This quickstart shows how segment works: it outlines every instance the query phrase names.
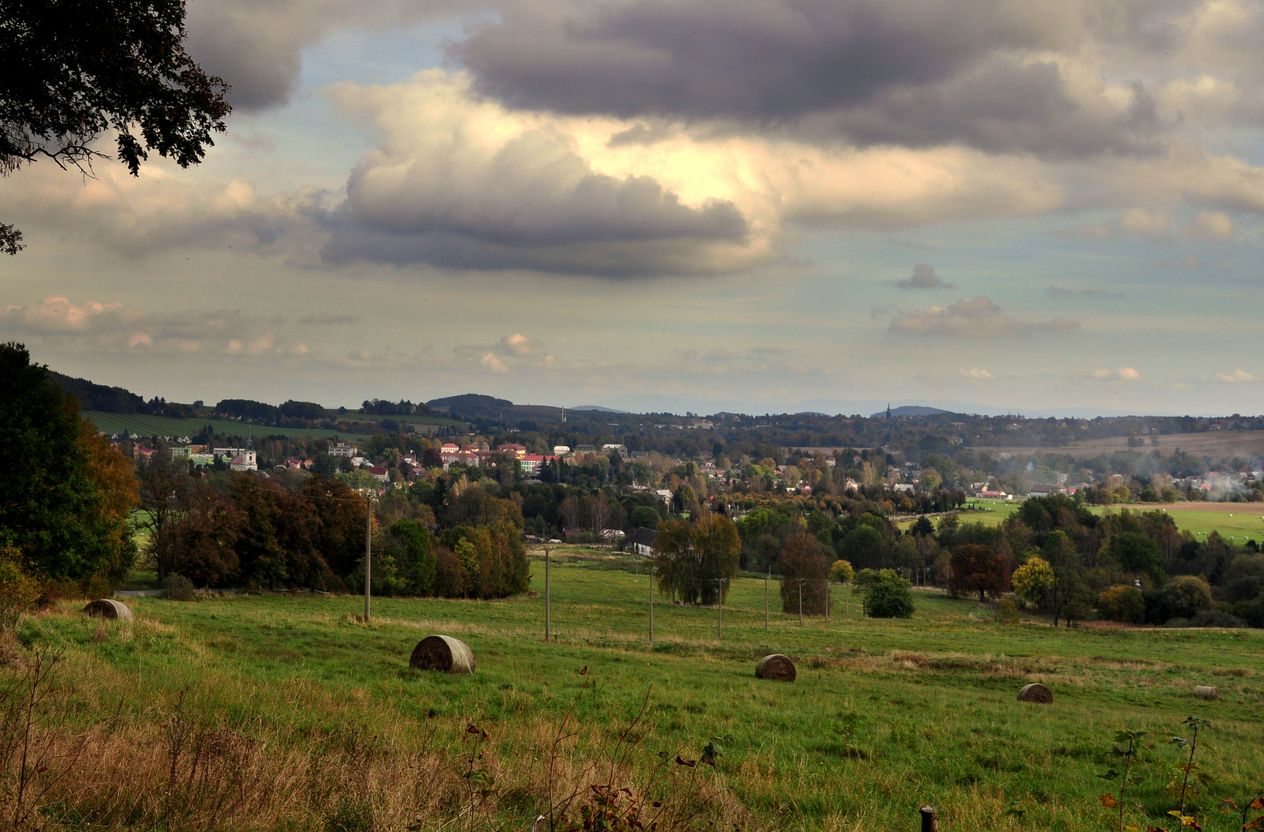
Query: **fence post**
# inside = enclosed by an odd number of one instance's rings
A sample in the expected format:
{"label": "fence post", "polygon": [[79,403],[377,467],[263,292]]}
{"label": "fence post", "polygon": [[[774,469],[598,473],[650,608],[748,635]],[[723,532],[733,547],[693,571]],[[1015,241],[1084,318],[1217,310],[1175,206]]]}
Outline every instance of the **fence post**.
{"label": "fence post", "polygon": [[921,822],[921,832],[938,832],[939,828],[938,819],[936,811],[932,806],[927,805],[920,808]]}

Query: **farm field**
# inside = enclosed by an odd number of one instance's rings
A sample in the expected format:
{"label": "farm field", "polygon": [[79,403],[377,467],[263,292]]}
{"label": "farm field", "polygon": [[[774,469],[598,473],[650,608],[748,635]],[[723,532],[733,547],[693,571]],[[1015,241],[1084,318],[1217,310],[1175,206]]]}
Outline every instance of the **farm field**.
{"label": "farm field", "polygon": [[85,411],[82,416],[91,420],[99,430],[109,434],[126,432],[141,436],[192,436],[208,425],[218,434],[229,436],[244,436],[248,431],[259,437],[275,435],[296,438],[315,438],[339,436],[344,439],[360,440],[366,437],[317,428],[288,428],[253,425],[226,419],[204,418],[181,419],[141,414],[126,414]]}
{"label": "farm field", "polygon": [[[99,430],[111,434],[125,431],[138,436],[192,436],[208,425],[218,434],[226,436],[244,436],[248,431],[257,437],[282,436],[297,439],[303,438],[310,439],[336,436],[344,440],[363,441],[369,437],[365,434],[318,428],[295,428],[248,424],[227,419],[199,418],[180,419],[142,414],[126,414],[85,411],[82,415],[91,420]],[[340,418],[374,422],[387,418],[412,424],[419,430],[448,426],[462,427],[465,423],[443,416],[409,416],[389,417],[367,416],[351,411]]]}
{"label": "farm field", "polygon": [[[1126,510],[1140,512],[1161,510],[1171,515],[1180,530],[1189,530],[1196,538],[1202,539],[1216,530],[1226,539],[1241,545],[1250,539],[1264,543],[1264,503],[1229,503],[1183,502],[1166,504],[1148,503],[1088,507],[1094,514],[1101,514]],[[957,513],[961,522],[978,522],[987,525],[998,525],[1018,511],[1022,501],[1011,501],[975,499],[968,502],[974,509]],[[913,521],[907,520],[901,523],[906,528]]]}
{"label": "farm field", "polygon": [[[1162,823],[1177,800],[1169,787],[1179,755],[1167,742],[1190,713],[1211,720],[1199,746],[1198,779],[1187,801],[1207,830],[1238,828],[1218,800],[1252,798],[1264,772],[1259,716],[1264,702],[1264,632],[1238,630],[1054,629],[1042,622],[999,624],[986,606],[918,591],[913,620],[860,619],[857,600],[835,587],[830,623],[779,613],[776,583],[766,630],[763,580],[736,579],[717,635],[717,610],[655,604],[653,647],[648,643],[648,577],[634,559],[571,547],[555,552],[550,571],[553,642],[544,643],[544,564],[532,558],[532,594],[499,601],[374,599],[372,624],[359,623],[362,597],[287,595],[209,599],[191,602],[128,598],[137,620],[105,624],[81,618],[75,602],[22,622],[18,635],[29,650],[45,644],[64,651],[43,724],[51,747],[73,749],[75,736],[92,738],[84,754],[56,757],[42,777],[65,773],[47,793],[41,816],[66,828],[221,829],[525,830],[572,794],[570,815],[603,799],[644,821],[657,815],[660,829],[898,830],[918,828],[918,806],[936,805],[945,828],[961,830],[1113,830],[1117,818],[1097,801],[1115,785],[1097,778],[1116,731],[1125,728],[1150,732],[1125,804],[1128,823]],[[435,632],[469,643],[479,664],[472,677],[410,671],[407,656],[419,639]],[[794,658],[799,678],[790,684],[754,678],[756,660],[775,651]],[[1056,699],[1050,706],[1015,702],[1019,687],[1034,680],[1048,684]],[[1219,700],[1195,699],[1197,684],[1216,685]],[[0,681],[17,674],[0,666]]]}
{"label": "farm field", "polygon": [[1078,458],[1092,457],[1117,452],[1133,452],[1148,455],[1156,451],[1163,457],[1168,457],[1177,449],[1197,457],[1208,455],[1216,459],[1238,456],[1248,459],[1264,454],[1264,430],[1241,430],[1237,431],[1209,431],[1193,433],[1159,434],[1154,437],[1156,444],[1151,444],[1149,436],[1145,440],[1145,444],[1131,448],[1125,436],[1090,439],[1061,446],[1046,447],[1014,446],[979,447],[990,453],[1009,453],[1019,457],[1040,453]]}

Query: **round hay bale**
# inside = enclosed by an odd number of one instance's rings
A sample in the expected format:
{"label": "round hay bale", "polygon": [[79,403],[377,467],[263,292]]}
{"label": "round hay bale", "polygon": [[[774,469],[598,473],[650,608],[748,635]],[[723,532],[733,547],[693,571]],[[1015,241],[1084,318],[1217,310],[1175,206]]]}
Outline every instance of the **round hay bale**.
{"label": "round hay bale", "polygon": [[1052,704],[1053,700],[1052,692],[1045,686],[1039,683],[1031,683],[1024,686],[1020,691],[1018,695],[1018,701],[1033,702],[1041,704]]}
{"label": "round hay bale", "polygon": [[780,654],[772,654],[765,657],[758,662],[755,673],[758,678],[792,682],[796,679],[796,670],[794,664],[787,656]]}
{"label": "round hay bale", "polygon": [[90,617],[129,621],[133,620],[133,614],[130,608],[118,601],[111,599],[96,599],[87,604],[82,612]]}
{"label": "round hay bale", "polygon": [[1199,698],[1209,700],[1219,699],[1218,689],[1214,686],[1206,685],[1199,685],[1195,687],[1195,695]]}
{"label": "round hay bale", "polygon": [[474,673],[476,666],[475,656],[469,646],[461,640],[443,635],[431,635],[420,641],[413,650],[410,659],[410,666],[414,668],[458,674]]}

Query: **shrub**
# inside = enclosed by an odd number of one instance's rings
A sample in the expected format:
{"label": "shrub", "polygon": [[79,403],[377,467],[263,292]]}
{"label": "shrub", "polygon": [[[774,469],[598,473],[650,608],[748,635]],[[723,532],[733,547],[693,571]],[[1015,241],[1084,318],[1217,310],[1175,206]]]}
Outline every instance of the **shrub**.
{"label": "shrub", "polygon": [[164,595],[168,600],[185,601],[191,601],[195,599],[194,585],[190,579],[177,573],[172,573],[166,580],[164,588]]}
{"label": "shrub", "polygon": [[40,587],[36,581],[24,573],[21,567],[21,556],[15,546],[0,547],[0,633],[14,629],[21,614],[31,608],[41,595]]}
{"label": "shrub", "polygon": [[1248,626],[1247,622],[1235,615],[1221,610],[1212,609],[1199,612],[1189,620],[1189,626],[1198,627],[1244,628]]}
{"label": "shrub", "polygon": [[996,619],[1002,623],[1010,624],[1017,623],[1020,619],[1019,608],[1017,603],[1013,596],[1007,595],[999,599],[996,606]]}
{"label": "shrub", "polygon": [[1147,594],[1145,598],[1146,606],[1146,619],[1154,623],[1163,623],[1172,618],[1193,618],[1198,612],[1212,608],[1211,590],[1206,580],[1198,576],[1182,575],[1174,578],[1159,590]]}
{"label": "shrub", "polygon": [[908,618],[912,616],[913,606],[909,582],[896,574],[893,570],[884,569],[875,573],[873,577],[865,582],[865,609],[868,616],[878,618]]}
{"label": "shrub", "polygon": [[1108,588],[1099,594],[1097,602],[1098,615],[1106,620],[1129,623],[1142,623],[1145,619],[1146,606],[1142,591],[1135,586],[1120,584]]}

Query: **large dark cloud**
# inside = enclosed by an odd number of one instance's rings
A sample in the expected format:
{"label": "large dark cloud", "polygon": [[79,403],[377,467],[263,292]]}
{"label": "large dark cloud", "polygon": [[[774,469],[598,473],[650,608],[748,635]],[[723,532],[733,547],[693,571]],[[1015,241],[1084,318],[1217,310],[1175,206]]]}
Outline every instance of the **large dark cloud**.
{"label": "large dark cloud", "polygon": [[297,85],[302,66],[302,51],[338,28],[380,28],[462,12],[476,12],[491,4],[480,0],[428,0],[425,4],[404,0],[190,0],[187,10],[188,46],[191,55],[209,72],[223,77],[231,86],[229,98],[235,108],[248,111],[264,109],[286,103]]}
{"label": "large dark cloud", "polygon": [[[1089,29],[1099,26],[1109,38],[1124,37],[1126,26],[1150,22],[1134,2],[1119,1],[1089,15],[1078,3],[1036,4],[970,0],[788,0],[718,5],[707,0],[675,0],[671,2],[525,5],[508,11],[451,48],[451,54],[474,73],[477,91],[515,107],[620,116],[718,120],[809,134],[813,140],[915,146],[961,143],[990,152],[1022,152],[1061,157],[1154,151],[1160,129],[1150,93],[1138,82],[1127,106],[1074,93],[1052,54],[1073,49]],[[1174,36],[1154,23],[1136,37],[1165,43]]]}
{"label": "large dark cloud", "polygon": [[477,75],[481,90],[515,106],[571,112],[606,112],[625,117],[653,114],[778,120],[863,102],[892,85],[923,84],[955,72],[992,49],[1053,47],[1063,41],[1064,23],[1016,5],[1012,14],[994,2],[903,0],[782,0],[718,5],[708,0],[674,0],[668,2],[526,5],[512,9],[453,48],[453,54]]}

